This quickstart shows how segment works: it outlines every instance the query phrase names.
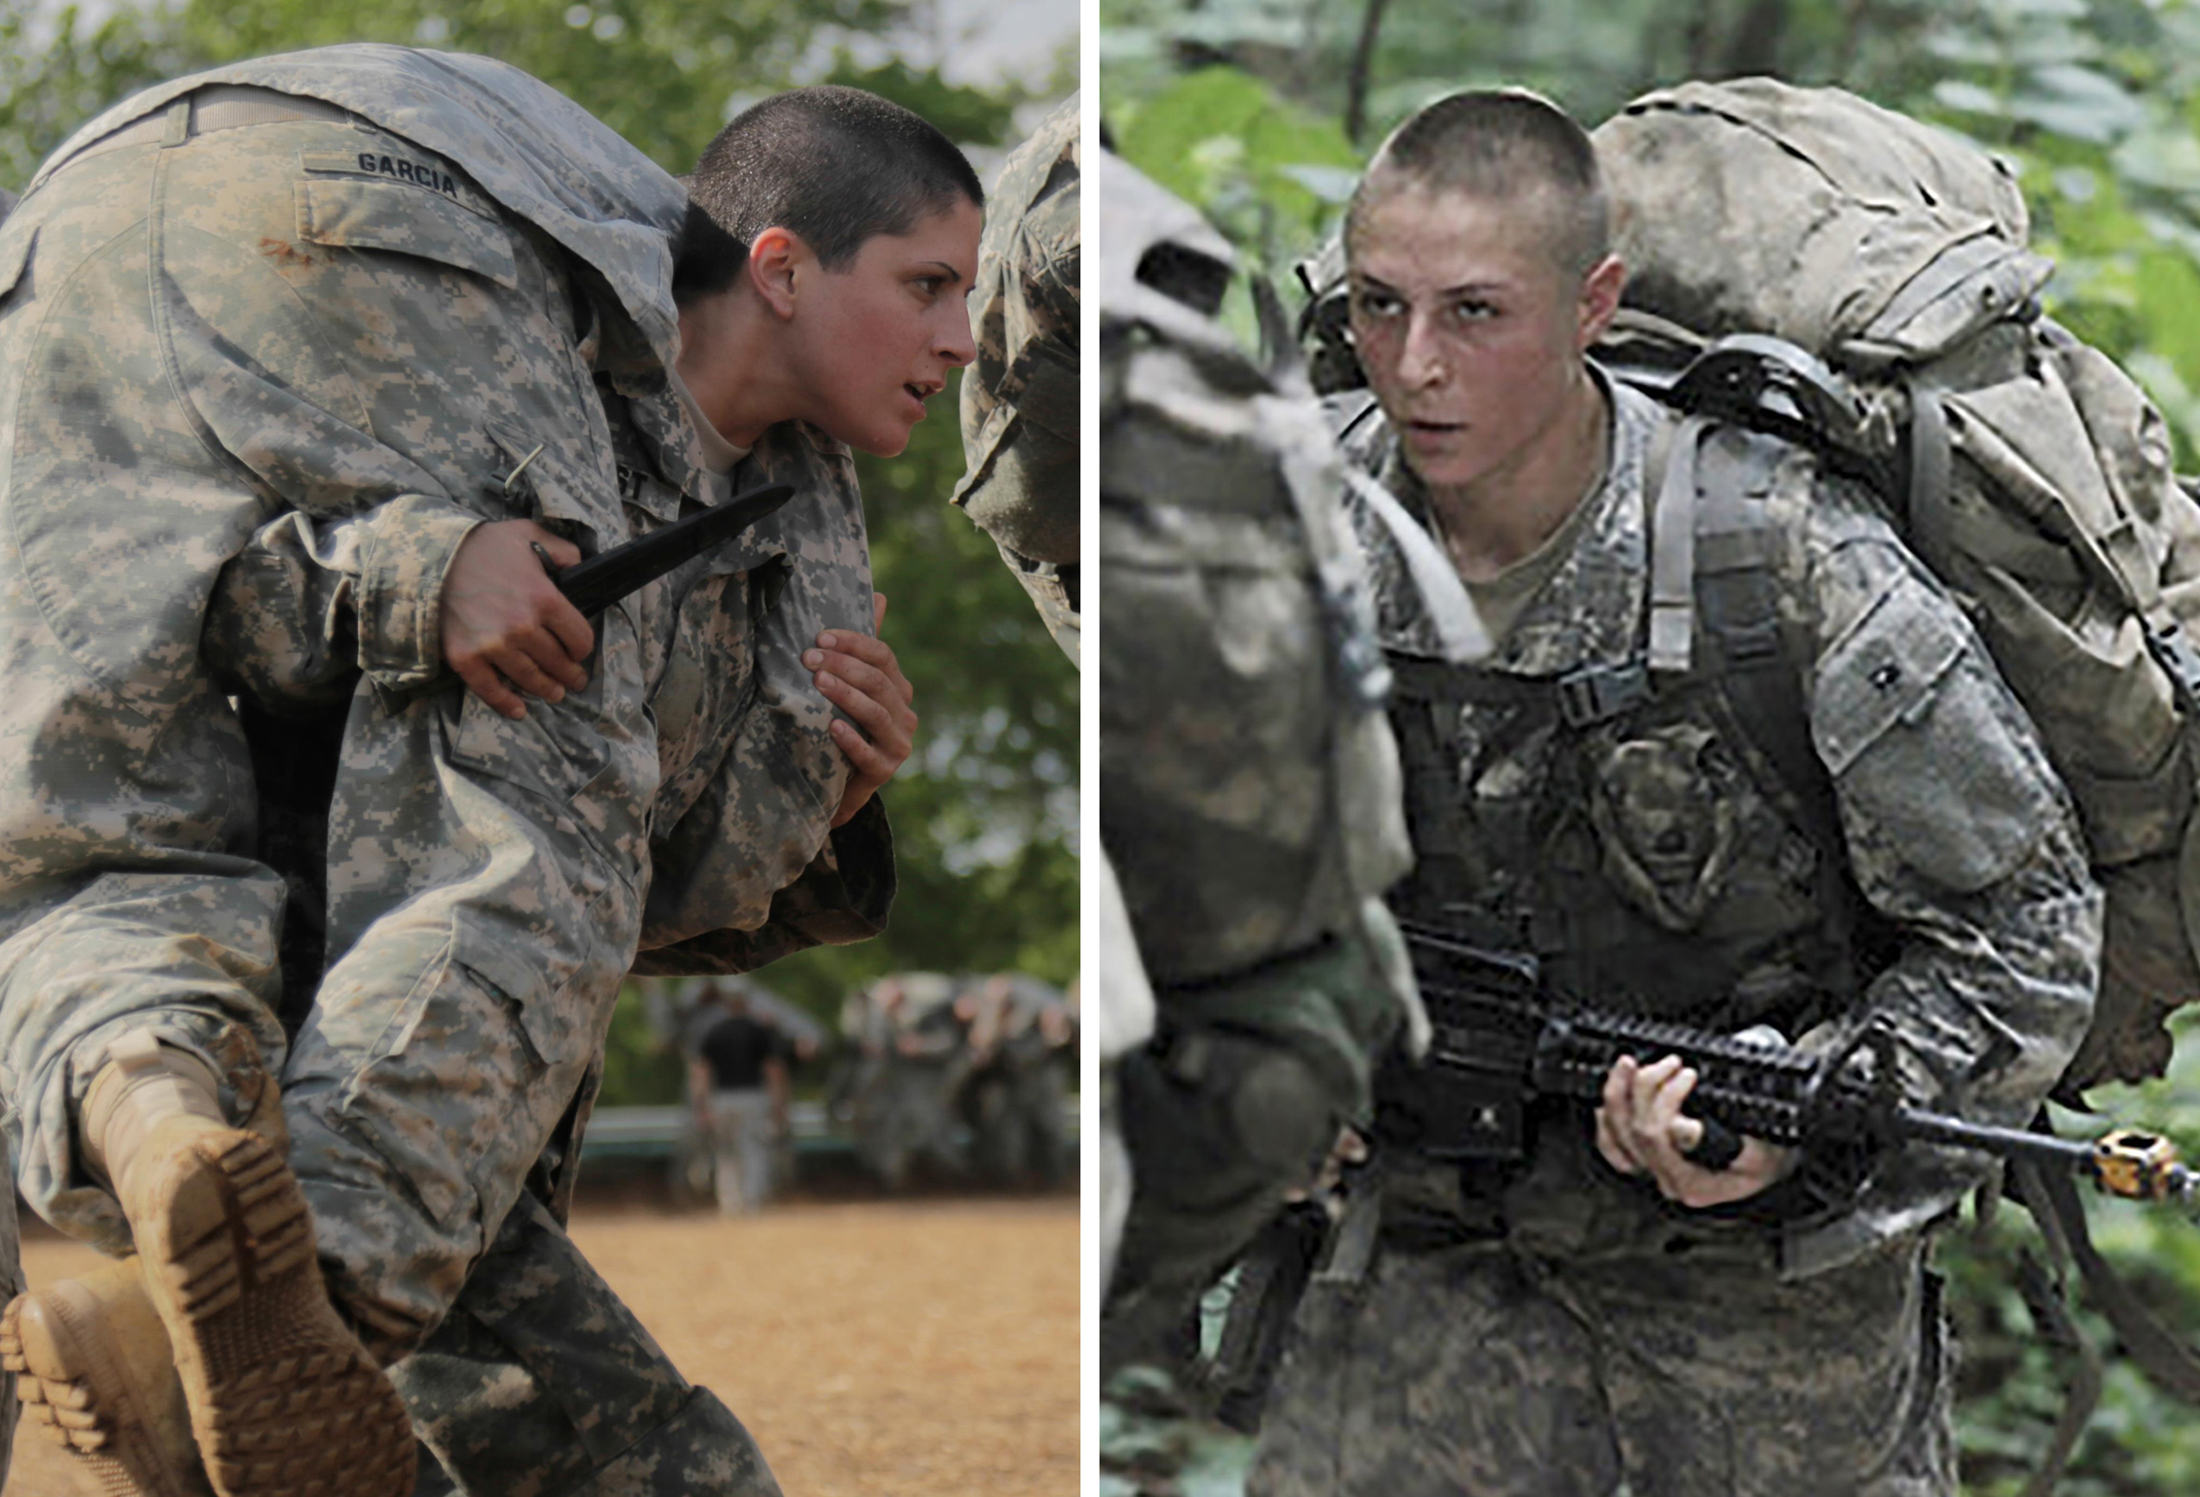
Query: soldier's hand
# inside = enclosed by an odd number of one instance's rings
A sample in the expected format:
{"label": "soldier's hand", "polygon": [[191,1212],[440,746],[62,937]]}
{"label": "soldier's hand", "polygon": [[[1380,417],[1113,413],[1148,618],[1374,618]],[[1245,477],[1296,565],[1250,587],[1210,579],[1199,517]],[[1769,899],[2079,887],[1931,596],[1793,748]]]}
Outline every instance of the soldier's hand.
{"label": "soldier's hand", "polygon": [[1624,1174],[1647,1174],[1666,1198],[1695,1209],[1731,1203],[1756,1195],[1783,1178],[1795,1164],[1795,1151],[1744,1135],[1739,1156],[1725,1170],[1706,1170],[1683,1156],[1703,1138],[1703,1123],[1681,1112],[1699,1077],[1670,1055],[1648,1066],[1623,1056],[1607,1076],[1596,1118],[1596,1144],[1607,1163]]}
{"label": "soldier's hand", "polygon": [[527,715],[521,692],[552,703],[587,684],[587,672],[580,662],[593,650],[594,634],[586,618],[560,593],[533,549],[538,544],[558,568],[574,565],[582,558],[578,548],[529,520],[513,520],[479,525],[465,536],[446,574],[441,597],[441,640],[444,660],[476,694],[496,710],[515,721]]}
{"label": "soldier's hand", "polygon": [[830,729],[835,743],[849,759],[853,770],[831,824],[836,828],[847,822],[898,769],[911,752],[918,719],[912,707],[913,691],[890,647],[876,636],[886,611],[887,598],[874,592],[874,635],[867,636],[840,629],[819,634],[818,647],[805,652],[802,663],[813,671],[816,688],[854,721],[834,720]]}

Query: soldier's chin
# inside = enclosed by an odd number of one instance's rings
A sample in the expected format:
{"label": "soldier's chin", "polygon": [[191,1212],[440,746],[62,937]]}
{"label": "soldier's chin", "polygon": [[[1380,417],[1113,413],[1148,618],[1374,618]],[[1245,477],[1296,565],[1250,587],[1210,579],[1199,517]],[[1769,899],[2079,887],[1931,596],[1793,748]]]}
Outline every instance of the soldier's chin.
{"label": "soldier's chin", "polygon": [[860,430],[835,431],[831,434],[853,449],[879,458],[891,458],[900,456],[909,445],[914,424],[884,420],[865,424]]}

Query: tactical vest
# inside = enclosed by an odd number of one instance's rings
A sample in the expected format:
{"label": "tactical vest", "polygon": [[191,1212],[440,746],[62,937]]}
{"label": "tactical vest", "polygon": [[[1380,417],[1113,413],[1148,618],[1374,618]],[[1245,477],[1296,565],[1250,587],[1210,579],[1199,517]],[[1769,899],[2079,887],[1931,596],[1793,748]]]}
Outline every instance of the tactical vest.
{"label": "tactical vest", "polygon": [[[1779,440],[1692,417],[1662,435],[1650,462],[1649,607],[1631,659],[1542,677],[1436,662],[1390,648],[1392,729],[1399,743],[1416,868],[1389,900],[1401,917],[1498,947],[1534,952],[1557,987],[1609,1005],[1728,1032],[1768,1022],[1792,1037],[1846,1007],[1886,958],[1877,920],[1850,879],[1830,782],[1814,751],[1796,662],[1808,658],[1805,642],[1783,638],[1771,559],[1775,525],[1762,500],[1787,449]],[[1684,669],[1663,658],[1664,614],[1693,619]],[[1366,447],[1372,402],[1344,432],[1347,449]]]}

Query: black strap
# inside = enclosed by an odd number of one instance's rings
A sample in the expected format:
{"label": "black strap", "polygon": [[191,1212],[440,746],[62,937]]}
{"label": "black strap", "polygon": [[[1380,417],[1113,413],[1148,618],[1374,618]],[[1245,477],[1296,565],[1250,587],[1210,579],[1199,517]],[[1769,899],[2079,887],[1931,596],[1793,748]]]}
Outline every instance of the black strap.
{"label": "black strap", "polygon": [[[2070,1314],[2067,1297],[2068,1271],[2074,1256],[2070,1232],[2051,1206],[2037,1205],[2050,1199],[2041,1167],[2031,1161],[2016,1161],[2010,1166],[2018,1195],[2035,1217],[2048,1251],[2049,1264],[2043,1265],[2027,1251],[2019,1260],[2019,1290],[2035,1326],[2054,1348],[2063,1353],[2065,1400],[2046,1453],[2020,1497],[2047,1497],[2067,1467],[2070,1456],[2098,1404],[2103,1384],[2103,1359]],[[2085,1227],[2081,1211],[2075,1226],[2081,1235]]]}
{"label": "black strap", "polygon": [[2022,1177],[2025,1203],[2046,1232],[2049,1218],[2057,1224],[2086,1285],[2088,1298],[2110,1323],[2128,1357],[2157,1388],[2186,1405],[2200,1408],[2200,1357],[2147,1308],[2093,1245],[2075,1181],[2066,1173],[2041,1171],[2034,1177]]}
{"label": "black strap", "polygon": [[1846,851],[1831,783],[1813,745],[1803,683],[1805,650],[1783,623],[1773,568],[1776,537],[1763,502],[1786,448],[1779,441],[1729,428],[1706,445],[1699,459],[1700,491],[1695,513],[1697,564],[1695,587],[1700,628],[1709,648],[1700,668],[1716,678],[1736,734],[1766,760],[1776,784],[1764,785],[1816,843],[1828,871],[1846,868]]}

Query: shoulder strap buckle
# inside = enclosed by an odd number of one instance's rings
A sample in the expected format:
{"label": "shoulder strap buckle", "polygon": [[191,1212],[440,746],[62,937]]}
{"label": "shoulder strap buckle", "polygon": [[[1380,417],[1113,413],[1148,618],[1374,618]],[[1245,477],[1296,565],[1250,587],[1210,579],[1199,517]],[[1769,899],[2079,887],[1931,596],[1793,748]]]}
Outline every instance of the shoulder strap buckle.
{"label": "shoulder strap buckle", "polygon": [[1560,676],[1554,681],[1560,719],[1569,727],[1577,730],[1617,718],[1650,701],[1652,693],[1650,672],[1640,660],[1631,660],[1619,665],[1603,664],[1584,666]]}

